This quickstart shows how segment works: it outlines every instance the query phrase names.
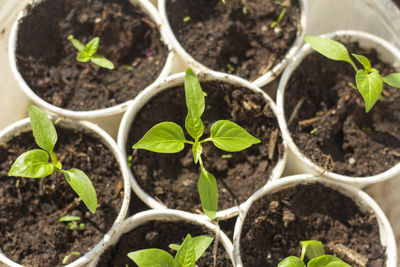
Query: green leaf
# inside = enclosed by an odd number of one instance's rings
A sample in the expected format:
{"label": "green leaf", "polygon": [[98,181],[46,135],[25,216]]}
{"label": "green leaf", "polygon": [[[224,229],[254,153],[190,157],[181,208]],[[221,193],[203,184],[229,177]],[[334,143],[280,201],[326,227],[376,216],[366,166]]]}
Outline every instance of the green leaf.
{"label": "green leaf", "polygon": [[309,43],[314,50],[326,57],[330,59],[340,61],[344,61],[350,63],[357,72],[357,68],[354,63],[350,57],[348,52],[345,46],[339,42],[328,38],[324,38],[316,36],[305,36],[304,39],[307,43]]}
{"label": "green leaf", "polygon": [[278,265],[278,267],[306,267],[306,266],[303,261],[299,258],[294,256],[290,256],[282,260]]}
{"label": "green leaf", "polygon": [[180,247],[180,245],[176,244],[169,244],[169,248],[173,250],[178,251]]}
{"label": "green leaf", "polygon": [[317,257],[324,255],[325,255],[325,251],[322,242],[314,240],[310,240],[306,241],[300,241],[300,245],[302,249],[301,256],[302,261],[304,258],[304,256],[307,256],[307,259],[310,260]]}
{"label": "green leaf", "polygon": [[184,144],[186,140],[184,136],[183,130],[180,126],[175,123],[171,122],[162,122],[152,127],[137,143],[133,145],[132,149],[144,149],[155,152],[162,153],[175,153],[179,152],[184,149]]}
{"label": "green leaf", "polygon": [[202,153],[202,147],[200,143],[199,142],[195,142],[193,146],[192,147],[193,154],[194,160],[195,163],[197,164]]}
{"label": "green leaf", "polygon": [[90,56],[88,56],[87,52],[83,51],[84,52],[81,52],[78,54],[76,59],[78,59],[76,60],[84,63],[89,61],[90,60]]}
{"label": "green leaf", "polygon": [[114,69],[114,64],[109,60],[104,57],[96,55],[95,55],[91,57],[91,61],[95,64],[101,67],[109,69]]}
{"label": "green leaf", "polygon": [[75,39],[73,35],[69,35],[67,39],[71,42],[74,47],[80,52],[82,52],[83,51],[85,47],[79,40]]}
{"label": "green leaf", "polygon": [[260,140],[254,137],[250,134],[244,129],[238,125],[230,121],[224,120],[219,120],[212,125],[211,132],[209,140],[213,142],[215,146],[225,151],[231,152],[235,152],[243,150],[249,147],[254,144],[262,142]]}
{"label": "green leaf", "polygon": [[382,78],[378,72],[374,71],[368,74],[363,70],[358,70],[356,74],[356,83],[357,87],[361,94],[365,102],[365,106],[366,112],[369,112],[375,103],[380,99],[382,90],[383,84]]}
{"label": "green leaf", "polygon": [[77,221],[81,220],[81,217],[77,216],[69,215],[65,215],[67,216],[62,216],[64,217],[59,218],[59,222],[66,222]]}
{"label": "green leaf", "polygon": [[95,37],[88,43],[87,43],[83,51],[87,53],[88,57],[91,57],[95,55],[98,49],[100,40],[99,37]]}
{"label": "green leaf", "polygon": [[330,255],[325,255],[315,258],[308,262],[308,267],[351,267],[351,266],[340,259],[334,256]]}
{"label": "green leaf", "polygon": [[32,127],[33,135],[38,146],[43,149],[50,153],[52,153],[55,145],[57,141],[57,135],[56,130],[53,124],[45,112],[33,105],[28,105],[28,110]]}
{"label": "green leaf", "polygon": [[371,64],[369,60],[365,56],[356,54],[354,53],[351,54],[357,59],[357,61],[361,64],[362,64],[366,72],[369,73],[371,70]]}
{"label": "green leaf", "polygon": [[175,257],[175,265],[173,266],[180,267],[193,267],[195,263],[195,251],[193,241],[190,235],[191,234],[188,234],[183,242],[180,247]]}
{"label": "green leaf", "polygon": [[39,149],[35,149],[26,152],[20,155],[13,164],[8,174],[10,176],[14,176],[32,178],[41,178],[49,175],[53,173],[54,169],[53,165],[49,161],[49,155],[46,151]]}
{"label": "green leaf", "polygon": [[156,249],[152,248],[153,249],[146,249],[140,250],[133,252],[131,252],[127,254],[129,258],[135,262],[139,267],[174,267],[174,258],[169,253],[165,251],[160,249]]}
{"label": "green leaf", "polygon": [[197,77],[193,71],[189,68],[187,68],[185,76],[185,84],[184,82],[186,104],[188,112],[185,122],[185,126],[189,134],[196,140],[201,137],[204,131],[204,127],[202,122],[201,117],[205,109],[205,94],[202,90],[200,83]]}
{"label": "green leaf", "polygon": [[66,177],[67,181],[75,192],[80,196],[82,200],[90,211],[95,214],[97,203],[97,197],[95,189],[91,181],[87,175],[82,171],[78,169],[72,168],[74,169],[66,170],[62,171]]}
{"label": "green leaf", "polygon": [[400,73],[392,73],[382,78],[384,82],[391,86],[395,87],[400,88]]}
{"label": "green leaf", "polygon": [[200,197],[202,208],[204,212],[210,219],[214,219],[216,214],[218,202],[218,192],[216,180],[214,176],[203,168],[202,167],[200,177],[198,183],[198,189]]}
{"label": "green leaf", "polygon": [[202,235],[200,236],[199,236],[192,238],[194,246],[195,254],[195,261],[196,261],[203,255],[207,249],[211,244],[213,242],[214,238],[212,235]]}

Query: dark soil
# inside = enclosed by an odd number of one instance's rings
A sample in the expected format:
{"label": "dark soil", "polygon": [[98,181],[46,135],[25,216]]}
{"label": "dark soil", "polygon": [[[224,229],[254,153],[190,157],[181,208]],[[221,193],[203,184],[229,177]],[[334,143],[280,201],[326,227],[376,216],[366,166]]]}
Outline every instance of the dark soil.
{"label": "dark soil", "polygon": [[[37,148],[31,132],[21,134],[2,146],[0,153],[1,174],[0,183],[0,240],[1,248],[9,258],[25,266],[60,266],[64,256],[73,251],[79,251],[82,255],[99,242],[112,225],[119,212],[122,203],[123,193],[123,182],[118,164],[113,154],[108,148],[93,137],[75,131],[57,128],[58,134],[58,141],[55,148],[55,152],[64,169],[77,168],[83,170],[91,179],[96,190],[98,199],[98,206],[95,214],[90,213],[82,201],[76,201],[78,197],[67,183],[63,175],[58,173],[41,179],[33,179],[10,177],[7,174],[12,164],[19,155],[28,150]],[[82,230],[71,231],[66,224],[58,221],[60,217],[66,215],[80,216],[86,227]],[[74,255],[69,262],[78,258]]]}
{"label": "dark soil", "polygon": [[[223,4],[221,0],[168,0],[166,8],[169,22],[176,37],[186,51],[195,59],[211,69],[235,74],[249,80],[254,80],[268,71],[281,61],[293,44],[300,26],[300,10],[298,1],[294,0],[279,1],[287,4],[286,8],[275,1],[255,0],[230,0]],[[270,24],[276,21],[284,8],[286,12],[278,26],[271,28]],[[190,17],[189,21],[184,22],[185,17]]]}
{"label": "dark soil", "polygon": [[[302,152],[311,160],[323,168],[338,173],[351,176],[366,176],[375,175],[392,167],[400,162],[400,89],[384,85],[383,98],[367,113],[360,93],[353,88],[355,81],[355,73],[349,64],[326,59],[318,54],[313,53],[304,60],[291,77],[285,92],[285,116],[288,121],[297,103],[303,100],[300,110],[292,121],[288,123],[293,140]],[[349,50],[353,52],[367,56],[375,68],[381,71],[384,76],[395,71],[390,67],[378,61],[379,55],[374,51],[368,51],[360,50],[357,44],[353,44]]]}
{"label": "dark soil", "polygon": [[[175,256],[176,252],[168,248],[169,244],[181,244],[188,233],[193,237],[206,234],[211,234],[215,235],[215,233],[210,233],[207,229],[203,229],[199,226],[181,222],[163,222],[153,221],[155,222],[150,222],[136,228],[122,236],[116,245],[106,251],[102,256],[97,266],[99,267],[124,266],[137,266],[134,262],[127,257],[128,253],[138,250],[150,248],[158,248],[167,251]],[[231,260],[225,251],[221,243],[219,243],[217,254],[217,267],[225,267],[232,266]],[[199,266],[213,266],[213,242],[207,250],[206,252],[206,256],[199,259],[196,263]]]}
{"label": "dark soil", "polygon": [[[154,81],[159,75],[168,55],[168,48],[161,42],[158,27],[136,7],[132,6],[128,0],[63,0],[53,1],[47,0],[33,7],[29,6],[27,16],[22,19],[19,26],[17,46],[17,65],[24,79],[35,93],[48,102],[59,107],[78,111],[99,109],[114,106],[132,99],[142,90]],[[101,68],[92,63],[81,63],[76,60],[77,51],[66,37],[71,34],[85,44],[95,37],[100,37],[100,43],[98,54],[104,56],[113,62],[117,69],[111,70]]]}
{"label": "dark soil", "polygon": [[275,266],[282,260],[291,255],[300,257],[301,251],[299,241],[306,240],[318,240],[323,243],[327,254],[336,255],[353,266],[358,266],[357,261],[368,261],[366,266],[385,266],[385,248],[380,245],[379,228],[375,215],[362,213],[352,200],[336,191],[319,184],[307,185],[301,185],[269,195],[255,202],[247,214],[243,228],[240,243],[243,265],[248,267]]}
{"label": "dark soil", "polygon": [[[203,90],[207,93],[206,102],[206,108],[202,118],[205,126],[205,132],[204,136],[208,137],[211,124],[222,119],[230,120],[243,127],[253,135],[263,141],[241,152],[230,153],[220,150],[213,146],[211,142],[204,143],[202,156],[205,168],[216,177],[218,185],[219,203],[218,209],[225,209],[241,203],[267,182],[273,168],[283,154],[282,140],[277,121],[272,111],[259,94],[253,93],[247,89],[221,83],[211,82],[202,84]],[[194,164],[191,147],[187,145],[184,150],[176,154],[162,154],[140,150],[132,151],[131,146],[135,143],[155,124],[165,121],[172,121],[183,126],[187,112],[183,87],[176,87],[160,94],[143,107],[131,128],[126,147],[128,154],[133,153],[132,168],[135,178],[143,190],[169,207],[194,212],[201,210],[200,201],[197,189],[197,185],[200,172],[199,167]],[[276,132],[277,140],[272,142],[275,146],[271,160],[269,158],[270,139],[273,140],[271,132]]]}

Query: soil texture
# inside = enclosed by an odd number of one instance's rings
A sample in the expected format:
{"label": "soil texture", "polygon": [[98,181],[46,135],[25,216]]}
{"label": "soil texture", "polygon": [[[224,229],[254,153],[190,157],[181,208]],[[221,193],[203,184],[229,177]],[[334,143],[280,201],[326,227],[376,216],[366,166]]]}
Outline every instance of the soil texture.
{"label": "soil texture", "polygon": [[[181,244],[188,233],[193,237],[201,235],[210,234],[215,235],[215,233],[210,233],[209,230],[205,229],[200,226],[181,221],[175,222],[170,222],[152,221],[140,226],[121,236],[120,239],[116,245],[106,250],[103,254],[97,266],[100,267],[125,266],[137,266],[134,262],[127,257],[128,253],[138,250],[152,248],[158,248],[166,251],[175,257],[176,251],[170,249],[168,244]],[[232,266],[231,260],[220,242],[219,244],[216,256],[217,267],[225,267]],[[214,241],[206,251],[206,255],[202,257],[196,262],[196,266],[213,266],[213,248],[214,244]]]}
{"label": "soil texture", "polygon": [[[384,84],[382,97],[367,114],[365,111],[364,102],[360,93],[355,88],[355,72],[348,63],[329,60],[318,54],[314,53],[305,58],[292,75],[285,91],[285,115],[292,138],[301,151],[312,161],[327,170],[344,175],[362,177],[375,175],[387,170],[400,162],[400,90]],[[373,66],[384,76],[396,71],[393,68],[379,61],[379,55],[374,51],[368,51],[358,48],[358,44],[347,45],[350,52],[361,54],[370,59]],[[297,104],[300,107],[298,113],[293,112]]]}
{"label": "soil texture", "polygon": [[[54,1],[46,0],[34,6],[28,6],[27,15],[20,21],[18,33],[16,53],[18,69],[26,82],[36,94],[48,102],[59,107],[77,111],[94,110],[114,106],[132,99],[158,77],[165,63],[168,53],[168,49],[161,41],[158,26],[153,22],[137,7],[132,6],[128,0],[66,0]],[[78,52],[67,38],[71,34],[85,45],[94,37],[100,37],[99,54],[114,62],[115,70],[101,68],[91,62],[83,63],[76,60]]]}
{"label": "soil texture", "polygon": [[[123,181],[118,164],[112,152],[103,144],[96,139],[80,132],[57,127],[58,139],[55,149],[55,153],[65,169],[77,168],[82,170],[90,177],[97,192],[98,206],[95,214],[91,214],[87,208],[71,188],[62,174],[56,173],[41,179],[34,179],[10,177],[7,174],[12,164],[19,155],[29,150],[37,148],[31,132],[27,132],[15,137],[1,147],[0,152],[1,175],[0,184],[0,240],[1,248],[8,257],[14,261],[25,266],[60,266],[64,256],[73,251],[78,251],[82,255],[92,248],[104,235],[109,230],[118,214],[122,203],[123,195]],[[85,224],[85,230],[70,230],[66,224],[57,220],[64,215],[73,215],[81,217],[81,222]],[[68,263],[76,260],[77,256],[73,256]]]}
{"label": "soil texture", "polygon": [[[212,124],[218,120],[230,120],[241,126],[254,136],[260,139],[261,143],[240,152],[230,153],[218,149],[210,142],[202,143],[203,151],[202,158],[206,169],[216,177],[218,185],[219,202],[218,209],[225,209],[241,203],[267,182],[270,175],[277,162],[283,155],[284,149],[277,121],[270,107],[258,93],[254,93],[248,89],[217,82],[202,83],[202,89],[207,93],[205,111],[202,117],[205,130],[203,139],[208,136]],[[150,100],[141,110],[131,128],[126,146],[128,155],[133,153],[132,170],[135,178],[143,190],[169,207],[193,212],[197,212],[201,210],[200,200],[197,189],[197,185],[200,172],[199,167],[194,163],[191,146],[187,145],[183,151],[175,154],[162,154],[141,150],[132,151],[132,145],[138,141],[155,124],[166,121],[172,121],[184,127],[187,111],[183,87],[176,87],[163,92]],[[192,137],[186,136],[188,141]]]}
{"label": "soil texture", "polygon": [[[231,73],[252,81],[269,71],[283,59],[294,42],[296,36],[302,30],[300,24],[300,10],[298,1],[294,0],[276,1],[254,0],[234,0],[226,1],[224,5],[221,0],[168,0],[166,5],[167,15],[170,25],[177,39],[185,50],[197,61],[214,70]],[[275,27],[270,27],[278,18],[284,12],[281,22]]]}
{"label": "soil texture", "polygon": [[363,213],[351,199],[332,189],[317,183],[310,185],[299,185],[264,197],[254,203],[247,214],[243,227],[240,244],[243,265],[248,267],[275,266],[285,258],[292,255],[300,257],[301,251],[299,242],[305,240],[320,240],[324,245],[326,254],[335,255],[353,266],[385,267],[385,248],[380,245],[379,228],[375,215]]}

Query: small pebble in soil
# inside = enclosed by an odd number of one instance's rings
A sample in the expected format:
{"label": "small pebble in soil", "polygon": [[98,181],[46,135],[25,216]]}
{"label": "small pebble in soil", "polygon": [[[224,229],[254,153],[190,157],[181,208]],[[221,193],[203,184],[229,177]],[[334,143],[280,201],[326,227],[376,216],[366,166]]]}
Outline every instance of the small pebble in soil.
{"label": "small pebble in soil", "polygon": [[356,160],[352,157],[351,156],[348,160],[348,162],[350,165],[354,165],[356,162]]}

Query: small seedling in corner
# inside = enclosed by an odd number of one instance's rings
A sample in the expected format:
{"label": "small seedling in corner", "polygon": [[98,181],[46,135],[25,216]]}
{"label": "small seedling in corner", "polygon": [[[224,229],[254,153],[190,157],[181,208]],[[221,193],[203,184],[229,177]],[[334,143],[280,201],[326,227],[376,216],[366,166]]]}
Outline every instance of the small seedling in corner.
{"label": "small seedling in corner", "polygon": [[283,18],[286,13],[286,8],[283,8],[279,16],[276,21],[272,22],[270,26],[270,28],[273,28],[279,25]]}
{"label": "small seedling in corner", "polygon": [[80,254],[81,253],[77,251],[73,251],[69,253],[64,257],[64,258],[62,262],[62,264],[67,264],[67,263],[70,259],[72,256],[79,256]]}
{"label": "small seedling in corner", "polygon": [[176,153],[183,150],[185,144],[192,145],[192,149],[194,162],[200,164],[201,173],[198,183],[198,187],[202,208],[205,214],[212,219],[214,219],[217,211],[218,193],[216,180],[214,176],[205,169],[201,156],[202,154],[202,143],[210,141],[219,149],[229,152],[235,152],[243,150],[261,141],[251,135],[244,129],[238,125],[228,120],[219,120],[212,125],[210,133],[210,137],[200,140],[204,132],[204,126],[201,117],[205,109],[205,92],[203,92],[198,78],[189,67],[186,72],[184,85],[185,89],[186,104],[188,111],[185,122],[185,128],[194,141],[186,140],[183,130],[179,125],[173,122],[162,122],[152,127],[137,143],[133,145],[132,149],[144,149],[155,152],[162,153]]}
{"label": "small seedling in corner", "polygon": [[95,37],[89,42],[85,45],[82,44],[79,40],[75,39],[73,35],[69,35],[68,38],[72,44],[79,52],[77,56],[77,60],[84,63],[90,61],[99,66],[103,68],[112,69],[114,69],[114,64],[109,60],[102,56],[96,55],[99,45],[100,40],[99,37]]}
{"label": "small seedling in corner", "polygon": [[[67,181],[72,188],[78,195],[92,213],[95,213],[97,204],[97,199],[96,192],[90,179],[83,171],[75,168],[68,170],[62,169],[62,164],[58,160],[53,150],[57,140],[57,133],[53,124],[44,111],[32,105],[28,105],[28,110],[32,128],[33,135],[36,143],[41,149],[34,149],[26,152],[20,155],[13,164],[10,169],[8,175],[11,176],[31,178],[42,178],[51,174],[54,172],[59,172],[63,173]],[[49,163],[49,157],[51,160]]]}
{"label": "small seedling in corner", "polygon": [[78,225],[78,221],[79,221],[82,219],[78,216],[67,215],[60,218],[59,217],[59,222],[66,222],[70,230],[74,231],[75,230],[84,230],[85,228],[85,224],[83,223],[79,223]]}
{"label": "small seedling in corner", "polygon": [[306,267],[304,261],[305,255],[309,261],[307,267],[351,267],[351,266],[343,261],[337,257],[332,255],[326,255],[323,245],[320,241],[312,240],[302,241],[301,240],[300,245],[302,250],[300,258],[295,256],[290,256],[281,261],[278,265],[278,267]]}
{"label": "small seedling in corner", "polygon": [[342,61],[349,63],[352,66],[356,73],[355,78],[356,86],[362,97],[364,99],[366,112],[369,112],[375,103],[380,99],[384,82],[391,86],[400,88],[400,73],[393,73],[386,76],[382,77],[378,70],[371,67],[371,63],[365,56],[353,53],[351,54],[363,67],[363,69],[358,69],[356,65],[351,58],[347,49],[342,43],[331,39],[314,36],[304,36],[305,41],[309,43],[314,50],[326,57],[333,60]]}
{"label": "small seedling in corner", "polygon": [[133,252],[128,253],[128,257],[136,263],[140,267],[154,266],[165,267],[194,267],[197,260],[205,254],[205,252],[212,242],[214,238],[213,236],[205,235],[194,237],[192,238],[190,234],[188,234],[181,245],[173,244],[170,245],[170,248],[177,251],[175,258],[169,253],[163,250],[159,249],[146,249],[140,250]]}

